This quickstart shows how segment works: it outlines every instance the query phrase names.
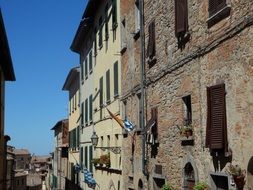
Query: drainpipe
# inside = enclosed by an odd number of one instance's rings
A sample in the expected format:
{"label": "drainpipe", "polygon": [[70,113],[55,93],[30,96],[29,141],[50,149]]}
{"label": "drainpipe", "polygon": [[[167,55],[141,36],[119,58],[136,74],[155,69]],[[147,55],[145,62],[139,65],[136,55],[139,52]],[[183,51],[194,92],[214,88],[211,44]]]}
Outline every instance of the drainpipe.
{"label": "drainpipe", "polygon": [[[141,61],[140,59],[141,67],[141,128],[143,132],[145,125],[145,118],[144,114],[145,110],[145,45],[144,26],[144,5],[143,0],[139,0],[140,19],[140,36],[141,54]],[[146,169],[146,150],[145,152],[146,144],[146,134],[144,133],[142,133],[142,171],[145,176],[147,176],[148,175]]]}

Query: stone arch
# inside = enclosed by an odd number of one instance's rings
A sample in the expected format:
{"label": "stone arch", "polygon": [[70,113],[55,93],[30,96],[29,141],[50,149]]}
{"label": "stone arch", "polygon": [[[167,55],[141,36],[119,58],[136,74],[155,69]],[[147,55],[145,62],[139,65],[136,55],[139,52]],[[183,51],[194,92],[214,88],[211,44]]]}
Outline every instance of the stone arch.
{"label": "stone arch", "polygon": [[187,155],[184,160],[182,167],[182,179],[183,177],[182,184],[183,190],[187,190],[195,183],[199,181],[198,172],[196,164],[193,157],[191,155]]}
{"label": "stone arch", "polygon": [[247,168],[247,183],[248,189],[253,189],[253,155],[249,160]]}
{"label": "stone arch", "polygon": [[115,186],[112,180],[110,180],[109,185],[109,190],[116,190]]}
{"label": "stone arch", "polygon": [[138,184],[138,190],[143,190],[144,188],[144,187],[143,183],[141,179],[139,179]]}

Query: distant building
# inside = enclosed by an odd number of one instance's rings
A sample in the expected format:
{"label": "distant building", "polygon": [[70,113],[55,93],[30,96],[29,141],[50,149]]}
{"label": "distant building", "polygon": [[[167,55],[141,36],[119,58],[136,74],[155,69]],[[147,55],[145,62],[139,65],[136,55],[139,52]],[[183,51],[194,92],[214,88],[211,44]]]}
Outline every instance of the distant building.
{"label": "distant building", "polygon": [[13,152],[15,161],[14,162],[14,170],[16,171],[20,170],[24,170],[28,171],[30,168],[31,155],[27,149],[14,149]]}
{"label": "distant building", "polygon": [[28,174],[27,177],[27,189],[25,190],[42,190],[42,180],[40,175],[36,173],[32,174]]}
{"label": "distant building", "polygon": [[39,156],[33,155],[31,159],[31,164],[30,162],[31,168],[30,173],[35,173],[39,175],[41,177],[42,181],[44,181],[46,176],[49,171],[49,168],[50,170],[52,164],[51,163],[52,159],[51,155],[43,156]]}
{"label": "distant building", "polygon": [[[69,122],[69,130],[68,128],[69,138],[68,159],[68,174],[67,178],[68,184],[70,184],[78,186],[79,184],[79,178],[78,173],[74,173],[74,165],[79,164],[79,149],[80,135],[80,131],[84,129],[80,127],[79,122],[83,120],[83,116],[80,116],[80,94],[79,90],[80,80],[80,68],[78,67],[73,67],[69,72],[62,89],[68,91],[69,99],[68,103],[69,105],[69,114],[68,118]],[[83,107],[82,103],[81,107]]]}
{"label": "distant building", "polygon": [[6,189],[9,190],[13,190],[14,188],[14,174],[15,176],[14,167],[14,155],[13,150],[14,152],[14,147],[8,145],[7,148],[7,170],[6,181],[7,181],[6,185]]}
{"label": "distant building", "polygon": [[67,177],[68,153],[68,119],[65,119],[58,121],[55,125],[51,130],[54,130],[54,147],[53,160],[53,164],[52,171],[50,179],[51,187],[52,190],[61,190],[65,189],[65,178]]}
{"label": "distant building", "polygon": [[17,171],[19,172],[15,172],[14,181],[14,190],[26,190],[27,178],[28,172],[26,171]]}
{"label": "distant building", "polygon": [[7,167],[6,158],[7,140],[10,140],[10,138],[4,138],[4,117],[5,97],[5,81],[15,81],[15,76],[11,57],[7,38],[3,20],[1,10],[0,11],[0,106],[1,104],[0,111],[0,162],[0,189],[5,189],[6,187],[6,173]]}

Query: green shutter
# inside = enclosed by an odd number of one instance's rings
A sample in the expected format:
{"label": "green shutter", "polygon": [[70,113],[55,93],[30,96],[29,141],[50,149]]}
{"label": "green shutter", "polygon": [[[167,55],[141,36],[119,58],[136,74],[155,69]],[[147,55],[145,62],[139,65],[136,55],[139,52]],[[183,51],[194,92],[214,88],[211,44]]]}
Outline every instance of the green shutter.
{"label": "green shutter", "polygon": [[91,174],[93,171],[93,165],[91,161],[93,157],[93,147],[91,146],[89,146],[89,164]]}
{"label": "green shutter", "polygon": [[114,64],[114,96],[117,96],[119,92],[117,91],[119,91],[118,87],[119,89],[118,73],[118,62],[117,60]]}
{"label": "green shutter", "polygon": [[85,167],[88,168],[88,148],[89,147],[85,146],[85,161],[84,159],[85,163]]}
{"label": "green shutter", "polygon": [[93,101],[92,103],[93,99],[92,101],[92,95],[90,95],[89,98],[89,118],[91,122],[93,119]]}
{"label": "green shutter", "polygon": [[109,102],[110,100],[110,70],[107,70],[106,75],[106,101]]}

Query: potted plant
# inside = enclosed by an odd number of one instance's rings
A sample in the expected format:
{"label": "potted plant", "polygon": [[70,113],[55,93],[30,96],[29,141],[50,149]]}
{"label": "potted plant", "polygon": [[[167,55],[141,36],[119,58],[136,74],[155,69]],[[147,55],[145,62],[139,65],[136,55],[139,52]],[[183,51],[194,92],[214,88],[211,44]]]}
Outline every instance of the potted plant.
{"label": "potted plant", "polygon": [[106,166],[106,167],[110,167],[110,154],[105,154],[107,155],[101,155],[100,158],[100,162]]}
{"label": "potted plant", "polygon": [[162,187],[162,189],[160,190],[175,190],[169,183],[165,183]]}
{"label": "potted plant", "polygon": [[92,164],[93,162],[94,166],[97,166],[99,164],[100,160],[99,158],[93,158],[91,161]]}
{"label": "potted plant", "polygon": [[245,171],[244,169],[243,171],[239,165],[234,165],[230,164],[227,171],[228,171],[229,174],[233,176],[234,181],[238,189],[239,190],[243,190],[245,183]]}
{"label": "potted plant", "polygon": [[178,125],[179,132],[180,130],[180,135],[183,137],[189,138],[188,137],[192,136],[193,130],[192,129],[192,125],[190,124],[186,125],[184,125],[180,127]]}
{"label": "potted plant", "polygon": [[208,190],[208,186],[207,183],[203,182],[198,182],[194,185],[193,190]]}

